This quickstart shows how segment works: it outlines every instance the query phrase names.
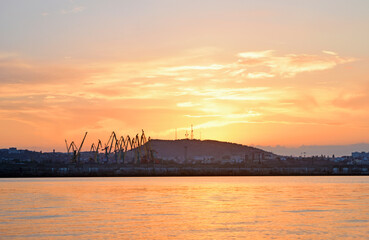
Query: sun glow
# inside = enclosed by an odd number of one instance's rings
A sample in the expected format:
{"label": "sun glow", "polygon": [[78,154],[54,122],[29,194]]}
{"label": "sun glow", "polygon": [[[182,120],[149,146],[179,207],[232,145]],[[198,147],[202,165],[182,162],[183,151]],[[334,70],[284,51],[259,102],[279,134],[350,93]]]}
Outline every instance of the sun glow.
{"label": "sun glow", "polygon": [[[229,133],[236,126],[240,129],[247,129],[249,124],[260,124],[271,123],[280,124],[304,122],[318,124],[328,124],[322,119],[334,117],[335,106],[330,106],[332,101],[339,104],[339,100],[333,100],[337,95],[331,93],[327,99],[324,91],[319,95],[313,91],[301,93],[301,89],[293,84],[287,87],[279,84],[278,78],[291,78],[300,73],[330,69],[342,64],[353,62],[352,58],[341,57],[337,54],[323,52],[326,55],[304,55],[290,54],[278,56],[275,51],[268,50],[259,52],[243,52],[235,55],[245,59],[254,59],[258,62],[237,61],[219,64],[197,65],[190,65],[183,62],[177,66],[166,67],[168,62],[180,62],[184,60],[171,59],[142,63],[107,63],[94,69],[90,67],[78,67],[78,69],[90,69],[85,71],[78,70],[75,65],[63,65],[56,68],[69,70],[57,74],[57,79],[70,79],[69,82],[38,81],[32,84],[20,82],[16,84],[29,91],[21,93],[6,83],[1,85],[2,103],[8,106],[2,109],[3,123],[8,119],[18,119],[18,125],[24,123],[30,124],[39,130],[57,123],[61,132],[65,131],[77,133],[87,130],[97,135],[116,129],[120,129],[124,126],[138,130],[142,124],[150,129],[154,136],[169,138],[173,128],[186,129],[192,123],[198,128],[213,132],[207,136],[219,139],[231,140]],[[11,57],[2,64],[5,71],[9,65],[28,78],[29,69],[35,69],[34,64],[18,58]],[[37,64],[37,68],[49,75],[48,65]],[[263,82],[247,82],[247,79],[257,80],[270,79],[274,81],[267,84]],[[319,111],[320,117],[313,117],[310,113]],[[78,92],[72,91],[71,86],[78,87]],[[325,104],[321,112],[317,106]],[[77,117],[81,113],[85,114],[83,118]],[[53,113],[41,115],[40,112]],[[40,126],[39,122],[48,122]],[[50,73],[51,78],[56,74]],[[150,121],[145,120],[149,115]],[[344,122],[343,118],[337,122]]]}
{"label": "sun glow", "polygon": [[[368,14],[358,13],[350,21],[336,9],[329,8],[330,16],[323,15],[309,3],[303,8],[279,8],[286,5],[279,2],[273,11],[266,10],[262,3],[215,2],[211,5],[197,2],[195,10],[189,1],[176,2],[175,6],[168,3],[175,11],[167,11],[161,3],[151,4],[116,2],[108,6],[98,1],[79,6],[72,1],[42,6],[25,2],[21,4],[10,1],[0,3],[0,16],[4,17],[0,28],[3,37],[0,43],[0,133],[5,137],[0,138],[0,145],[4,147],[15,146],[33,149],[51,149],[64,150],[64,138],[77,139],[86,131],[90,132],[87,141],[106,138],[113,129],[122,134],[139,132],[143,127],[149,136],[156,138],[174,139],[174,129],[189,130],[192,123],[197,132],[202,128],[202,137],[248,144],[319,144],[326,143],[367,142],[369,95],[367,56],[367,34],[361,29],[368,29]],[[304,19],[313,13],[314,21]],[[26,16],[28,21],[18,22]]]}

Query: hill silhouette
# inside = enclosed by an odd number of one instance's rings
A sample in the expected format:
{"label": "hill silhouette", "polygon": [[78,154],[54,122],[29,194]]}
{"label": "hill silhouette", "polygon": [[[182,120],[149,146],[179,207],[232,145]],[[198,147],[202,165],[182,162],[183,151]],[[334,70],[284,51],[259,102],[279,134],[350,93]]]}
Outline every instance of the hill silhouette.
{"label": "hill silhouette", "polygon": [[177,140],[163,140],[153,139],[150,143],[151,147],[159,158],[172,159],[185,159],[185,155],[189,159],[194,158],[205,157],[203,156],[211,157],[215,159],[223,159],[228,157],[237,156],[241,159],[244,159],[247,154],[251,160],[253,155],[275,155],[273,154],[257,148],[239,144],[234,143],[217,141],[213,140],[191,140],[187,139]]}

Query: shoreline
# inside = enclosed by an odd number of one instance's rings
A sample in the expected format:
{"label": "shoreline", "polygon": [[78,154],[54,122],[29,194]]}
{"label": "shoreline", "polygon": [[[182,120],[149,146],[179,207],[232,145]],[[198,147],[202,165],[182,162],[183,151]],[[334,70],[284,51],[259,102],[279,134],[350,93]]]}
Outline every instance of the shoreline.
{"label": "shoreline", "polygon": [[178,176],[369,176],[369,165],[343,166],[338,165],[334,166],[243,166],[245,165],[223,166],[166,166],[150,164],[133,165],[111,164],[84,164],[82,165],[74,164],[3,164],[0,170],[0,178],[45,177],[133,177]]}

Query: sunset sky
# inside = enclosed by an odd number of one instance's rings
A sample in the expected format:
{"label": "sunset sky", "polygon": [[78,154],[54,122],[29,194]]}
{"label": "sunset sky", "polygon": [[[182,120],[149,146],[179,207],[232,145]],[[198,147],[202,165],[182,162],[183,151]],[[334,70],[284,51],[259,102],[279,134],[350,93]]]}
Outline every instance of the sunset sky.
{"label": "sunset sky", "polygon": [[52,150],[65,151],[64,139],[80,141],[85,131],[89,131],[84,150],[99,139],[106,143],[112,130],[119,135],[135,134],[144,129],[148,137],[174,140],[176,128],[180,139],[193,123],[195,138],[210,139],[234,142],[249,145],[281,145],[285,146],[369,143],[369,0],[314,0],[310,1],[284,0],[276,1],[156,0],[108,1],[2,0],[0,7],[0,148],[14,147],[48,151]]}

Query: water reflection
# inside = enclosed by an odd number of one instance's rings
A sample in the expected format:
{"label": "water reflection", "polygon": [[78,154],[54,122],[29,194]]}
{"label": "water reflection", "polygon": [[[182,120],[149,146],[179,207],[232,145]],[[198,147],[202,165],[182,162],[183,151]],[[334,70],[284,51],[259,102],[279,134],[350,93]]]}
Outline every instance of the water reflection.
{"label": "water reflection", "polygon": [[368,236],[369,222],[369,177],[182,177],[166,178],[69,178],[39,179],[0,179],[0,237],[47,239],[60,237],[74,239],[114,238],[187,239],[213,239],[234,238],[251,239],[266,238],[291,239],[364,238]]}

